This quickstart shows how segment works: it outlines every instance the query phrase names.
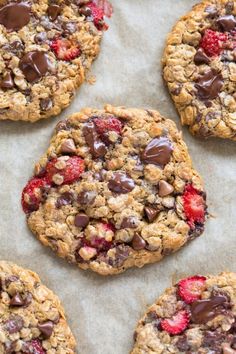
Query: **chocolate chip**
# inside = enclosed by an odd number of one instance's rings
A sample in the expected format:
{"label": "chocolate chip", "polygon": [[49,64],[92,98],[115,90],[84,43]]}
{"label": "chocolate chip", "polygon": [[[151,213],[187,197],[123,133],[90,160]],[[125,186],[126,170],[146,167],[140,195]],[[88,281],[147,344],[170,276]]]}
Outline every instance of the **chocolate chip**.
{"label": "chocolate chip", "polygon": [[171,94],[174,96],[178,96],[181,92],[182,88],[182,84],[177,84],[179,85],[175,88],[171,90]]}
{"label": "chocolate chip", "polygon": [[79,11],[80,14],[86,17],[90,17],[92,14],[92,12],[90,8],[86,6],[84,6],[80,8]]}
{"label": "chocolate chip", "polygon": [[203,338],[202,345],[204,348],[208,348],[210,351],[214,351],[214,353],[221,353],[221,346],[225,339],[225,333],[221,333],[218,331],[205,331],[204,334]]}
{"label": "chocolate chip", "polygon": [[108,188],[113,192],[121,194],[125,194],[130,192],[135,188],[135,184],[133,180],[124,173],[120,172],[115,172],[112,177],[109,181],[108,184]]}
{"label": "chocolate chip", "polygon": [[89,218],[86,214],[82,213],[80,213],[76,215],[75,218],[74,222],[75,226],[81,228],[85,228],[89,223]]}
{"label": "chocolate chip", "polygon": [[5,327],[6,331],[10,334],[13,334],[18,332],[23,328],[24,324],[24,322],[21,316],[17,315],[11,315],[7,321],[5,323]]}
{"label": "chocolate chip", "polygon": [[50,68],[50,63],[48,57],[45,52],[35,50],[27,53],[22,57],[19,63],[19,67],[22,71],[27,81],[31,83],[31,82],[35,82],[42,78],[49,70]]}
{"label": "chocolate chip", "polygon": [[130,247],[126,245],[120,245],[116,247],[115,258],[113,259],[109,259],[109,264],[113,266],[114,267],[120,267],[124,264],[125,260],[129,257],[130,251]]}
{"label": "chocolate chip", "polygon": [[213,319],[218,315],[221,314],[223,309],[224,309],[224,305],[228,303],[228,299],[226,296],[219,294],[221,295],[214,295],[210,297],[212,298],[202,300],[198,300],[192,303],[190,307],[191,313],[191,318],[193,323],[200,324],[204,324]]}
{"label": "chocolate chip", "polygon": [[210,69],[212,70],[209,70],[198,79],[197,80],[195,86],[197,90],[196,94],[199,99],[204,100],[209,100],[217,98],[223,86],[223,78],[221,73],[216,73],[218,72],[214,69]]}
{"label": "chocolate chip", "polygon": [[18,307],[24,306],[25,303],[23,298],[21,294],[17,292],[11,299],[10,301],[10,305],[13,306],[20,306]]}
{"label": "chocolate chip", "polygon": [[3,46],[3,50],[4,49],[11,52],[12,53],[18,56],[22,55],[21,54],[24,50],[24,45],[20,40],[16,40],[12,42]]}
{"label": "chocolate chip", "polygon": [[219,12],[218,13],[218,9],[214,6],[209,5],[209,7],[208,5],[205,9],[205,12],[208,13],[208,17],[213,18],[217,16]]}
{"label": "chocolate chip", "polygon": [[236,26],[236,20],[234,16],[232,15],[227,15],[219,17],[216,22],[219,26],[222,31],[229,32],[235,28]]}
{"label": "chocolate chip", "polygon": [[157,137],[159,138],[154,138],[146,147],[142,153],[141,155],[141,159],[144,163],[157,165],[160,167],[164,168],[165,165],[170,162],[171,156],[173,151],[173,147],[171,141],[166,137]]}
{"label": "chocolate chip", "polygon": [[40,99],[40,107],[41,111],[47,111],[51,109],[53,105],[52,100],[50,98],[46,98],[44,99]]}
{"label": "chocolate chip", "polygon": [[209,58],[200,47],[196,53],[194,57],[194,63],[197,65],[205,64],[209,64],[210,63],[210,59]]}
{"label": "chocolate chip", "polygon": [[192,227],[189,231],[189,240],[190,240],[194,239],[198,237],[203,233],[204,229],[204,225],[202,224],[195,224],[195,226],[193,230]]}
{"label": "chocolate chip", "polygon": [[138,234],[136,232],[132,240],[132,248],[135,250],[141,250],[145,248],[146,246],[146,241]]}
{"label": "chocolate chip", "polygon": [[64,140],[61,146],[60,151],[63,154],[72,154],[76,152],[76,147],[73,139],[69,138],[71,139],[68,139]]}
{"label": "chocolate chip", "polygon": [[57,132],[64,130],[70,130],[70,126],[69,122],[65,120],[66,121],[61,121],[57,123],[55,130]]}
{"label": "chocolate chip", "polygon": [[7,72],[3,77],[2,82],[1,80],[1,84],[0,84],[2,89],[10,89],[14,87],[14,83],[12,74],[11,72]]}
{"label": "chocolate chip", "polygon": [[171,194],[174,190],[173,186],[169,184],[169,183],[164,180],[160,180],[159,183],[159,189],[158,193],[160,197],[164,197]]}
{"label": "chocolate chip", "polygon": [[31,9],[29,5],[26,3],[21,2],[23,3],[10,3],[4,6],[0,9],[0,24],[4,25],[7,29],[7,30],[16,31],[20,30],[22,28],[28,24],[30,20],[30,13]]}
{"label": "chocolate chip", "polygon": [[60,207],[65,206],[71,204],[72,204],[73,200],[74,202],[74,197],[72,193],[70,192],[66,192],[64,193],[58,198],[56,202],[56,207],[58,208],[62,208]]}
{"label": "chocolate chip", "polygon": [[95,200],[97,194],[95,193],[97,192],[91,191],[83,191],[78,194],[77,200],[80,205],[85,206],[92,205]]}
{"label": "chocolate chip", "polygon": [[182,335],[184,336],[179,337],[176,343],[176,344],[177,350],[178,348],[181,352],[185,352],[190,350],[191,348],[186,335]]}
{"label": "chocolate chip", "polygon": [[149,222],[153,222],[159,213],[161,211],[156,208],[150,206],[146,206],[144,209],[144,210]]}
{"label": "chocolate chip", "polygon": [[156,312],[155,311],[151,311],[149,312],[148,312],[143,322],[143,324],[147,324],[155,322],[158,320],[159,320],[159,318]]}
{"label": "chocolate chip", "polygon": [[233,12],[234,8],[234,2],[232,1],[228,1],[225,6],[226,14],[231,14]]}
{"label": "chocolate chip", "polygon": [[26,307],[30,305],[32,301],[33,296],[32,295],[30,292],[26,292],[24,296],[24,307]]}
{"label": "chocolate chip", "polygon": [[89,147],[91,155],[95,158],[97,158],[104,157],[107,151],[107,147],[106,146],[99,138],[96,131],[93,123],[91,122],[89,122],[85,124],[83,128],[83,134],[86,142]]}
{"label": "chocolate chip", "polygon": [[77,23],[73,22],[63,22],[62,27],[64,31],[65,34],[68,35],[75,33],[77,29],[78,25]]}
{"label": "chocolate chip", "polygon": [[40,324],[38,324],[38,328],[43,335],[46,339],[50,338],[53,332],[54,327],[54,323],[51,321],[48,321],[44,322]]}
{"label": "chocolate chip", "polygon": [[53,4],[49,6],[47,10],[47,15],[48,13],[49,18],[51,21],[55,21],[59,15],[61,11],[61,9],[59,5]]}
{"label": "chocolate chip", "polygon": [[100,182],[104,181],[107,171],[105,169],[101,169],[99,172],[95,172],[93,176],[94,178],[95,179]]}
{"label": "chocolate chip", "polygon": [[47,39],[47,34],[46,32],[43,32],[36,34],[34,38],[34,40],[36,44],[40,44],[44,43]]}
{"label": "chocolate chip", "polygon": [[131,216],[129,217],[125,217],[122,221],[120,228],[122,229],[127,228],[137,228],[139,223],[139,219],[138,221],[137,217]]}
{"label": "chocolate chip", "polygon": [[8,354],[15,354],[16,347],[17,341],[13,341],[15,342],[7,342],[4,344],[5,348],[3,349],[5,349],[5,353]]}
{"label": "chocolate chip", "polygon": [[14,275],[12,275],[10,276],[5,279],[5,284],[7,288],[12,282],[15,282],[19,280],[19,277]]}

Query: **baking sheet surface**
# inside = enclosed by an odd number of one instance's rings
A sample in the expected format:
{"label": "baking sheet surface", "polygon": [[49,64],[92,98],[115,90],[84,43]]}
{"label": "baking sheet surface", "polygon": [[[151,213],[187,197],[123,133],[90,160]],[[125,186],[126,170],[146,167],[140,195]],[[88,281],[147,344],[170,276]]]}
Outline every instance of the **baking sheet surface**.
{"label": "baking sheet surface", "polygon": [[162,114],[175,120],[180,128],[176,112],[162,81],[160,62],[166,36],[178,18],[187,12],[197,1],[191,0],[113,0],[114,15],[110,23],[110,29],[105,35],[102,43],[101,54],[93,67],[92,72],[97,78],[95,85],[84,84],[73,103],[61,116],[33,124],[17,122],[0,122],[0,258],[16,262],[22,266],[30,268],[38,273],[45,284],[58,294],[65,308],[69,323],[78,342],[78,354],[126,354],[131,349],[133,332],[137,321],[144,312],[147,305],[153,303],[156,297],[177,278],[194,273],[215,273],[225,270],[236,271],[235,253],[236,249],[235,207],[236,203],[236,185],[235,180],[236,168],[235,143],[221,140],[202,141],[192,137],[187,130],[183,129],[184,138],[188,145],[195,166],[203,176],[208,194],[209,211],[213,216],[208,222],[204,236],[196,240],[180,251],[157,264],[147,266],[142,269],[132,269],[119,276],[104,278],[95,274],[80,270],[59,259],[49,250],[44,248],[31,234],[26,227],[25,218],[20,206],[20,196],[22,188],[32,173],[33,165],[45,151],[54,126],[61,119],[85,106],[102,107],[104,103],[158,109]]}

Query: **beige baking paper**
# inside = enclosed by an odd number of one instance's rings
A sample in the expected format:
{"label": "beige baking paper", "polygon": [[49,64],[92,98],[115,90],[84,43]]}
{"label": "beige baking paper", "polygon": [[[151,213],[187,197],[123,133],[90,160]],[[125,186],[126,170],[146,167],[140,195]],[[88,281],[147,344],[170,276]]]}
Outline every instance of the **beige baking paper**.
{"label": "beige baking paper", "polygon": [[160,64],[166,36],[179,17],[187,12],[197,1],[190,0],[113,0],[114,16],[110,22],[110,29],[105,33],[100,55],[93,68],[92,72],[97,78],[95,85],[84,84],[73,103],[61,116],[33,124],[17,122],[0,122],[0,258],[16,262],[21,266],[30,268],[39,274],[44,283],[58,294],[66,310],[69,323],[78,342],[78,354],[127,354],[132,346],[133,332],[137,321],[144,312],[147,305],[153,303],[156,297],[176,278],[194,273],[215,273],[225,270],[236,271],[235,255],[236,251],[236,208],[236,146],[234,142],[219,140],[202,141],[192,137],[187,130],[183,129],[184,138],[188,145],[195,166],[203,176],[208,194],[209,211],[213,216],[208,222],[204,236],[194,241],[179,252],[167,258],[159,264],[146,266],[142,269],[132,269],[121,275],[104,278],[96,274],[80,270],[57,258],[53,252],[43,247],[28,230],[25,223],[25,218],[20,205],[21,190],[32,173],[33,165],[46,150],[53,128],[59,120],[80,109],[85,106],[95,106],[101,108],[104,103],[158,109],[162,114],[175,120],[180,128],[177,114],[162,81]]}

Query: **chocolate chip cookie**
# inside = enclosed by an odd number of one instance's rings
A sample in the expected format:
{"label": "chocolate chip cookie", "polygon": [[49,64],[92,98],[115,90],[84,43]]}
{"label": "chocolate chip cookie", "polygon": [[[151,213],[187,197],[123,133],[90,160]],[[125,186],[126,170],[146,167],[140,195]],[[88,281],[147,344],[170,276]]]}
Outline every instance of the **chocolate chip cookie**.
{"label": "chocolate chip cookie", "polygon": [[42,284],[38,276],[31,271],[22,268],[12,263],[0,261],[0,296],[1,300],[0,333],[0,353],[50,354],[71,354],[75,353],[75,341],[65,319],[64,311],[57,297],[47,288]]}
{"label": "chocolate chip cookie", "polygon": [[158,112],[149,110],[117,108],[108,105],[102,110],[88,108],[72,115],[69,119],[58,124],[47,152],[35,166],[35,173],[24,189],[22,196],[22,205],[27,217],[27,221],[30,228],[43,244],[50,247],[60,256],[84,269],[89,268],[101,274],[117,274],[132,266],[142,267],[146,263],[157,262],[165,256],[177,250],[203,232],[206,215],[205,194],[200,176],[193,168],[186,146],[173,121],[163,118]]}
{"label": "chocolate chip cookie", "polygon": [[236,1],[222,0],[206,0],[201,3],[193,7],[192,11],[182,18],[180,20],[173,29],[168,38],[163,60],[164,68],[164,78],[167,83],[169,91],[181,117],[182,124],[189,126],[191,133],[203,137],[211,137],[211,136],[236,140]]}
{"label": "chocolate chip cookie", "polygon": [[217,276],[201,276],[199,275],[180,280],[176,285],[166,290],[162,296],[150,307],[145,315],[139,322],[134,337],[135,343],[134,348],[131,353],[136,354],[196,353],[207,354],[211,353],[228,354],[236,354],[236,274],[232,273],[223,273]]}
{"label": "chocolate chip cookie", "polygon": [[[100,42],[103,31],[108,28],[104,21],[104,10],[100,6],[101,1],[74,0],[70,1],[65,0],[1,1],[0,10],[0,120],[10,119],[15,120],[21,120],[33,122],[37,120],[59,114],[61,110],[68,106],[74,97],[75,91],[82,83],[93,61],[98,55]],[[107,4],[105,8],[106,15],[111,15],[111,8]]]}

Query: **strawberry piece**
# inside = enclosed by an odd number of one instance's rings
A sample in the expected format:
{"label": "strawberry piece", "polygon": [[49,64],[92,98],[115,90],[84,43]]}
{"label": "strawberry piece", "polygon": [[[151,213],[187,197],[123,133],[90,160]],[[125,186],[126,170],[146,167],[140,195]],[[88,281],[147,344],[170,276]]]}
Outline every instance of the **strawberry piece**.
{"label": "strawberry piece", "polygon": [[211,30],[212,29],[207,29],[204,33],[203,37],[200,43],[200,46],[205,52],[208,56],[212,57],[220,55],[221,51],[223,50],[224,44],[227,40],[228,39],[228,35],[226,34]]}
{"label": "strawberry piece", "polygon": [[25,352],[24,350],[24,353],[29,354],[46,354],[46,352],[43,348],[41,343],[40,340],[36,339],[33,340],[27,343],[26,348],[27,351]]}
{"label": "strawberry piece", "polygon": [[81,51],[77,42],[71,41],[67,39],[62,39],[58,38],[53,40],[50,46],[53,51],[58,59],[66,61],[70,61],[80,56],[81,52]]}
{"label": "strawberry piece", "polygon": [[122,124],[117,118],[113,117],[108,117],[110,118],[94,118],[94,121],[93,119],[96,129],[96,130],[99,135],[105,142],[109,143],[109,133],[110,131],[114,131],[119,135],[121,135],[122,129]]}
{"label": "strawberry piece", "polygon": [[[55,175],[59,175],[63,177],[63,182],[59,184],[70,184],[78,180],[83,172],[84,172],[84,160],[81,158],[77,156],[73,156],[65,160],[63,160],[56,158],[48,162],[46,166],[46,176],[47,180],[51,183],[55,182],[54,177]],[[62,167],[61,169],[61,165],[62,163]]]}
{"label": "strawberry piece", "polygon": [[103,8],[100,8],[97,4],[93,2],[89,2],[86,6],[91,10],[91,16],[93,20],[93,22],[95,26],[98,30],[107,30],[108,28],[104,21],[104,13]]}
{"label": "strawberry piece", "polygon": [[40,202],[42,201],[43,193],[42,193],[44,188],[47,187],[48,183],[46,179],[44,178],[32,178],[27,184],[23,190],[22,195],[21,201],[22,207],[24,211],[26,214],[30,213],[39,209]]}
{"label": "strawberry piece", "polygon": [[204,223],[205,219],[205,209],[206,207],[205,202],[202,196],[199,191],[194,188],[191,184],[190,184],[185,187],[185,190],[183,196],[183,206],[185,215],[187,219],[187,221],[191,228],[195,228],[195,222]]}
{"label": "strawberry piece", "polygon": [[189,321],[190,321],[188,312],[184,310],[182,310],[178,312],[171,318],[166,319],[162,320],[160,324],[162,329],[172,335],[176,335],[181,333],[187,328]]}
{"label": "strawberry piece", "polygon": [[186,302],[184,303],[190,304],[195,301],[199,299],[201,296],[201,294],[205,287],[206,278],[204,276],[200,276],[196,275],[196,276],[189,277],[178,282],[178,293],[181,298]]}
{"label": "strawberry piece", "polygon": [[103,12],[105,16],[110,18],[112,16],[113,12],[113,8],[111,3],[107,0],[93,0],[93,1],[97,6],[98,7],[103,10]]}

